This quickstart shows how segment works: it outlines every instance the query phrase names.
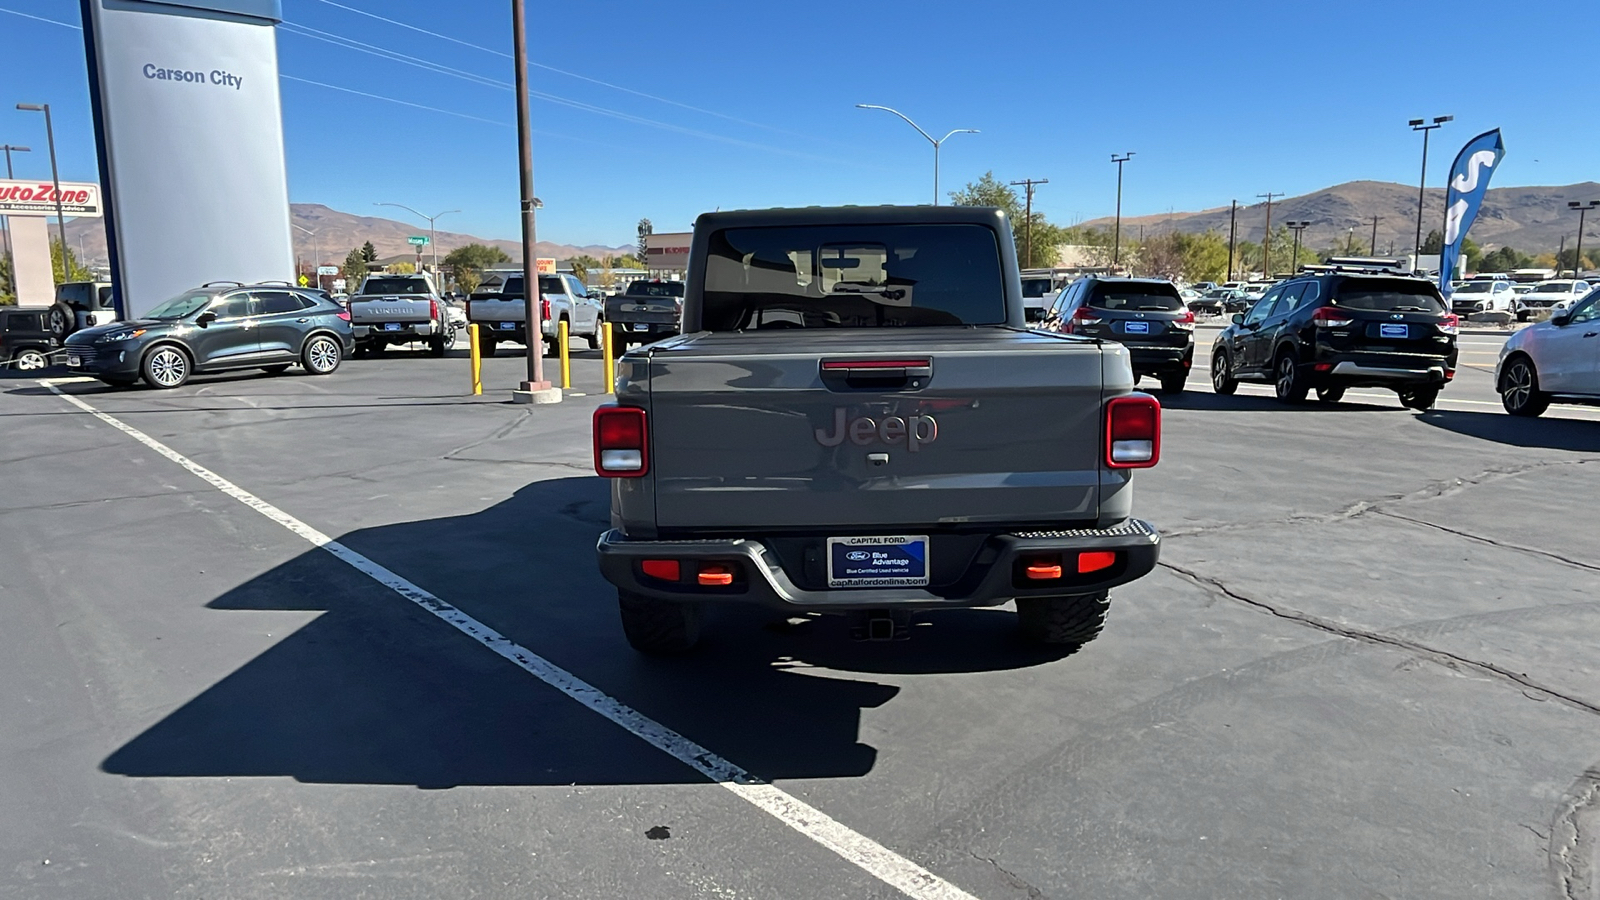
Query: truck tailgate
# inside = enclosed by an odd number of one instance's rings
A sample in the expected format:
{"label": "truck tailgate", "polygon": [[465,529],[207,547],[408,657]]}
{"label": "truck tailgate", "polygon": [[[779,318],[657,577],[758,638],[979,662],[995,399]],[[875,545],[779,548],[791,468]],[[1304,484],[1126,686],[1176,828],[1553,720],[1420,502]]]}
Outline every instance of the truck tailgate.
{"label": "truck tailgate", "polygon": [[1102,350],[1093,344],[1061,336],[996,327],[822,332],[708,333],[658,345],[648,353],[649,412],[657,526],[663,529],[834,529],[846,533],[894,533],[898,526],[1053,523],[1094,520],[1098,512],[1101,430]]}
{"label": "truck tailgate", "polygon": [[395,297],[357,296],[350,299],[349,307],[353,324],[366,324],[382,322],[423,323],[431,321],[432,307],[428,299],[416,300]]}
{"label": "truck tailgate", "polygon": [[494,298],[473,298],[469,300],[467,313],[470,321],[478,323],[488,323],[492,326],[499,323],[523,323],[526,318],[526,301],[521,295],[510,299]]}

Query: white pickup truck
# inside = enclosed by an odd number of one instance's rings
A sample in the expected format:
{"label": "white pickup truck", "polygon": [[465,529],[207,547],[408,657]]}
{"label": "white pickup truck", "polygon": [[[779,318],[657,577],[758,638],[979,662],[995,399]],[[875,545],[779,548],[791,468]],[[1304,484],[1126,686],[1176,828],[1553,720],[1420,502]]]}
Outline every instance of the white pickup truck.
{"label": "white pickup truck", "polygon": [[[585,337],[591,349],[598,349],[604,314],[603,301],[590,295],[581,281],[569,274],[538,275],[544,350],[546,356],[556,356],[559,323],[567,320],[570,337]],[[467,305],[467,319],[480,328],[480,351],[483,356],[492,356],[500,342],[530,344],[526,332],[526,303],[522,275],[512,274],[496,289],[486,289],[472,294]]]}
{"label": "white pickup truck", "polygon": [[447,303],[443,300],[427,273],[367,276],[357,294],[349,298],[348,305],[354,330],[357,357],[382,351],[389,345],[423,341],[433,356],[444,356],[455,340],[456,324],[452,321]]}

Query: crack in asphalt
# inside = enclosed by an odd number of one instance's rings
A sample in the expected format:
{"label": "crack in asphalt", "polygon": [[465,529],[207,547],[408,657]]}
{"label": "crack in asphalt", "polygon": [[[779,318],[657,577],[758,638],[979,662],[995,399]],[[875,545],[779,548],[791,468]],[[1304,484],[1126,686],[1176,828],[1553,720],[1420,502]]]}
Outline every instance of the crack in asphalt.
{"label": "crack in asphalt", "polygon": [[0,515],[6,515],[25,512],[33,512],[65,509],[126,501],[178,497],[193,498],[199,495],[202,491],[181,491],[174,488],[166,491],[144,494],[133,494],[111,497],[103,497],[36,505],[0,508]]}
{"label": "crack in asphalt", "polygon": [[1538,682],[1523,673],[1517,673],[1496,664],[1466,657],[1413,640],[1389,634],[1343,625],[1315,615],[1246,596],[1230,588],[1222,581],[1163,560],[1159,565],[1188,579],[1200,586],[1254,609],[1330,634],[1362,642],[1398,648],[1422,655],[1446,665],[1455,663],[1538,692],[1578,709],[1600,715],[1600,704],[1595,704]]}
{"label": "crack in asphalt", "polygon": [[1038,888],[1001,866],[995,859],[983,856],[976,852],[968,850],[972,857],[980,861],[987,863],[998,873],[1008,886],[1016,890],[1024,891],[1029,900],[1041,900],[1047,896]]}
{"label": "crack in asphalt", "polygon": [[1568,798],[1562,805],[1553,823],[1550,838],[1550,862],[1566,900],[1591,900],[1593,893],[1591,862],[1594,851],[1594,834],[1585,831],[1580,823],[1585,814],[1591,812],[1600,798],[1600,769],[1592,768],[1585,772],[1568,792]]}
{"label": "crack in asphalt", "polygon": [[1600,571],[1600,566],[1539,549],[1511,543],[1391,512],[1378,508],[1373,508],[1372,513],[1401,521],[1434,529],[1499,548],[1540,556],[1573,567],[1594,571]]}
{"label": "crack in asphalt", "polygon": [[531,411],[523,409],[511,421],[497,428],[487,436],[448,451],[439,458],[446,460],[450,460],[458,454],[473,449],[482,445],[508,436],[531,419]]}

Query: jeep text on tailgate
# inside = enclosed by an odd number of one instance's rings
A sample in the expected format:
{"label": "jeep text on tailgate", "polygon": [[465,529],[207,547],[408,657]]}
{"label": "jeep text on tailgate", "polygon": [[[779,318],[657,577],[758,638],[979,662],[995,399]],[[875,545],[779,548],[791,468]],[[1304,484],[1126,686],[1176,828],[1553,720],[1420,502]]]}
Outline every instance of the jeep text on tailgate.
{"label": "jeep text on tailgate", "polygon": [[903,639],[913,611],[1000,605],[1015,599],[1025,634],[1040,642],[1078,646],[1102,629],[1110,588],[1147,575],[1159,556],[1159,535],[1132,514],[1131,470],[1156,465],[1160,451],[1160,406],[1134,389],[1127,349],[1113,341],[1027,330],[1009,222],[999,209],[922,207],[777,210],[705,214],[697,221],[686,284],[682,335],[627,352],[617,363],[617,404],[600,407],[594,417],[595,469],[612,480],[612,525],[597,545],[601,571],[617,588],[624,632],[632,645],[645,652],[681,652],[695,644],[704,603],[743,602],[790,610],[848,613],[855,637]]}

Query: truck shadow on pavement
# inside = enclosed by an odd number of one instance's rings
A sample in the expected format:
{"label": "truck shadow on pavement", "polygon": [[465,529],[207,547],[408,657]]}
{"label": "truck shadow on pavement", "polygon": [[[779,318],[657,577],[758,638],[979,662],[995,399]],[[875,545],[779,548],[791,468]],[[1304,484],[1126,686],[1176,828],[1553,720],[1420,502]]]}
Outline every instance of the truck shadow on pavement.
{"label": "truck shadow on pavement", "polygon": [[[700,776],[320,549],[311,549],[210,601],[204,616],[235,610],[311,610],[323,612],[112,753],[101,765],[105,772],[137,777],[289,776],[310,783],[403,784],[419,786],[700,783]],[[885,672],[979,671],[1037,665],[1064,655],[1022,647],[1011,614],[983,610],[932,614],[909,643],[853,644],[834,617],[798,621],[761,610],[730,608],[713,617],[700,650],[683,658],[657,659],[638,656],[622,639],[613,594],[594,569],[593,544],[607,517],[607,486],[594,477],[534,481],[503,502],[469,515],[398,523],[350,532],[339,540],[623,702],[763,778],[859,777],[873,769],[877,750],[858,741],[861,711],[891,702],[899,687],[822,671]]]}

